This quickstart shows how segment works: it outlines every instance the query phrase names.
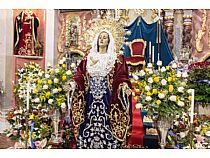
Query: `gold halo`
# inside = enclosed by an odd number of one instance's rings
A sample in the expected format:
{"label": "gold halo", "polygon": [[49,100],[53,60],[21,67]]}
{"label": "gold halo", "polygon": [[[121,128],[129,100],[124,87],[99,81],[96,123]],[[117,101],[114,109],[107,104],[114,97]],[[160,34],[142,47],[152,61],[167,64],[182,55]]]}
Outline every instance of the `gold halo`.
{"label": "gold halo", "polygon": [[92,46],[92,42],[93,42],[95,37],[101,30],[105,29],[111,32],[115,42],[115,45],[117,53],[119,52],[122,47],[123,43],[124,45],[125,37],[124,39],[125,33],[124,27],[125,25],[123,19],[118,20],[114,19],[94,19],[91,24],[90,28],[85,31],[83,35],[86,42],[86,46],[89,48],[93,47]]}

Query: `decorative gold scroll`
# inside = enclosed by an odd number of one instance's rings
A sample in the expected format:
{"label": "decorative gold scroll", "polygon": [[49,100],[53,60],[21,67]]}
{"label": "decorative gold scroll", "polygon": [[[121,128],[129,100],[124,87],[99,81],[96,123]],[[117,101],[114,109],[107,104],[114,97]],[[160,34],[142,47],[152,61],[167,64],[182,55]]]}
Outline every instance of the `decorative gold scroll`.
{"label": "decorative gold scroll", "polygon": [[202,23],[201,28],[198,32],[196,36],[196,49],[198,53],[201,53],[203,50],[203,46],[202,42],[201,42],[206,30],[206,24],[207,16],[207,12],[204,8],[202,16]]}

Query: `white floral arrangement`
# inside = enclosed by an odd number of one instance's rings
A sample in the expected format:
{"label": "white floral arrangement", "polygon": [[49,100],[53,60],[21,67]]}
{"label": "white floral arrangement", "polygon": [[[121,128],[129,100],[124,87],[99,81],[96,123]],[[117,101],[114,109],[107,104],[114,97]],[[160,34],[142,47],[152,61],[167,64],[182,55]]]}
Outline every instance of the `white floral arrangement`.
{"label": "white floral arrangement", "polygon": [[189,104],[191,99],[191,96],[189,96],[187,84],[187,80],[188,74],[184,70],[184,72],[177,70],[176,71],[177,65],[175,62],[172,66],[161,67],[162,63],[163,62],[158,62],[159,69],[157,70],[154,69],[152,64],[148,63],[147,67],[139,72],[138,76],[134,77],[136,81],[138,89],[140,90],[140,94],[137,105],[139,109],[140,108],[147,110],[149,115],[154,116],[152,117],[156,116],[162,118],[167,118],[171,116],[175,116],[176,114],[180,114],[183,112],[187,112],[189,108]]}

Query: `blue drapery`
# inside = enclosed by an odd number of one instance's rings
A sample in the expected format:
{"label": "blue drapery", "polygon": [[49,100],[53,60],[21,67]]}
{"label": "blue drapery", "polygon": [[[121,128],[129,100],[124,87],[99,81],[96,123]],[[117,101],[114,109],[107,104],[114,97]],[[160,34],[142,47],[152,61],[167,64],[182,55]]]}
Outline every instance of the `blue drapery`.
{"label": "blue drapery", "polygon": [[[128,26],[124,28],[128,31],[131,31],[131,35],[127,35],[125,36],[126,38],[125,42],[130,42],[134,40],[135,39],[139,39],[139,38],[144,40],[147,41],[147,46],[145,50],[145,60],[147,64],[149,61],[149,41],[151,41],[152,46],[154,46],[155,55],[154,59],[155,65],[156,68],[156,64],[158,59],[158,50],[157,37],[158,21],[148,25],[142,17],[137,17],[135,21],[129,26]],[[167,66],[172,60],[174,60],[173,56],[168,44],[164,30],[161,22],[160,27],[161,25],[161,34],[160,53],[160,60],[162,60],[163,66]],[[130,57],[131,55],[129,46],[125,45],[124,46],[124,52],[125,58]]]}

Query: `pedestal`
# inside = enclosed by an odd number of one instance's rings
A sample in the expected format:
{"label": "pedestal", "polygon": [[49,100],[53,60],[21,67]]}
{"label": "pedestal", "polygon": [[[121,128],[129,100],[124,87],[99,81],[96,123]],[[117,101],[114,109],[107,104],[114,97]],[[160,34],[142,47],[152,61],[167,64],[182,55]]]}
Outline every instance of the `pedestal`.
{"label": "pedestal", "polygon": [[62,149],[62,143],[60,142],[55,142],[49,141],[49,145],[52,145],[52,149]]}

